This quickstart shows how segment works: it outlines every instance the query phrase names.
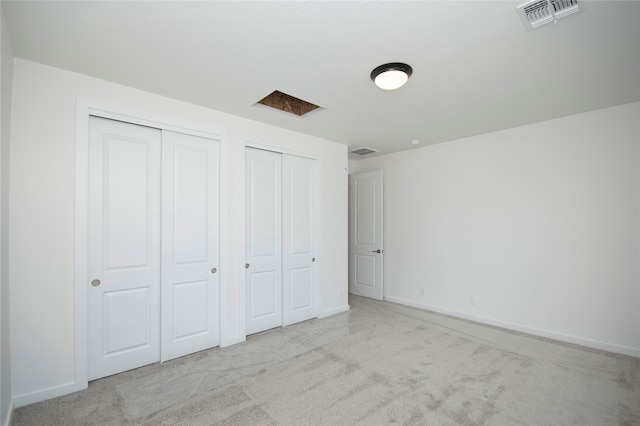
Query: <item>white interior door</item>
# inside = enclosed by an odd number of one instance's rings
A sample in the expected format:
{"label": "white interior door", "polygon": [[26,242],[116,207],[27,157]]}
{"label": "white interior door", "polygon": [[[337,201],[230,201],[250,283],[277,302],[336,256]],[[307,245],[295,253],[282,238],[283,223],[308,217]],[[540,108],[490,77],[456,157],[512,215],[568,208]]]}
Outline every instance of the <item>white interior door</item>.
{"label": "white interior door", "polygon": [[219,180],[219,141],[163,130],[162,137],[162,329],[161,337],[162,347],[161,357],[164,361],[216,346],[219,342],[219,281],[218,262],[219,248],[218,237],[219,231],[218,206]]}
{"label": "white interior door", "polygon": [[383,300],[383,174],[381,170],[350,175],[350,238],[351,244],[350,275],[350,293],[379,300]]}
{"label": "white interior door", "polygon": [[245,283],[246,287],[246,334],[252,334],[282,325],[282,222],[281,199],[281,180],[282,158],[281,154],[257,149],[247,148],[245,165],[246,179],[246,198],[245,202],[246,214],[246,245],[245,249],[246,265]]}
{"label": "white interior door", "polygon": [[88,283],[88,323],[89,337],[88,360],[88,376],[91,380],[159,361],[160,355],[160,160],[161,130],[100,118],[90,117],[89,157],[89,242],[88,265],[89,276],[92,281]]}
{"label": "white interior door", "polygon": [[316,271],[317,208],[316,175],[317,171],[316,160],[288,155],[282,155],[282,165],[283,233],[283,325],[288,325],[316,317],[315,289]]}

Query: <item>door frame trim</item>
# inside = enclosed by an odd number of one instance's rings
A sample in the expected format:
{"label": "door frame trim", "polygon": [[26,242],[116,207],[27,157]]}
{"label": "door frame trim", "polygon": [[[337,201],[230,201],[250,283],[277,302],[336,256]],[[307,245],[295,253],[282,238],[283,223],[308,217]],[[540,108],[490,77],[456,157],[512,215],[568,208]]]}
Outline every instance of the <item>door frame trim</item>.
{"label": "door frame trim", "polygon": [[[88,315],[87,284],[89,279],[88,272],[88,187],[89,117],[94,116],[150,127],[212,139],[219,141],[220,152],[219,177],[219,203],[220,207],[219,224],[228,223],[229,218],[228,209],[228,167],[229,149],[227,134],[219,128],[186,123],[153,113],[145,112],[118,105],[114,105],[78,97],[76,103],[75,154],[75,175],[74,266],[74,346],[74,381],[62,387],[56,388],[53,397],[88,388],[88,330],[87,323]],[[224,272],[229,262],[227,250],[219,250],[220,276],[219,342],[221,347],[237,342],[237,336],[229,336],[225,333],[227,305],[221,301],[228,290],[228,274]],[[229,237],[227,227],[220,225],[219,247],[228,247]]]}

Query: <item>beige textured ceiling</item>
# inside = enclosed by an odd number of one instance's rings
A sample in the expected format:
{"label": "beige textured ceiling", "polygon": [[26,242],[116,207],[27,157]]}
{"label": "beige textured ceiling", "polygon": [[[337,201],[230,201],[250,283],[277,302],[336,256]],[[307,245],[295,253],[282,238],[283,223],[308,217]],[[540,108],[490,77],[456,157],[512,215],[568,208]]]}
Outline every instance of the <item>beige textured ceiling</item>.
{"label": "beige textured ceiling", "polygon": [[[418,139],[421,146],[640,100],[640,1],[587,1],[585,11],[532,31],[526,31],[514,8],[522,1],[471,1],[213,2],[187,2],[5,1],[1,2],[13,44],[15,56],[101,78],[225,112],[339,142],[352,147],[368,146],[385,153],[414,148],[410,141]],[[299,118],[252,106],[275,89],[324,107],[322,111]],[[409,63],[415,72],[405,87],[393,92],[378,90],[368,77],[372,69],[381,64],[395,61]]]}

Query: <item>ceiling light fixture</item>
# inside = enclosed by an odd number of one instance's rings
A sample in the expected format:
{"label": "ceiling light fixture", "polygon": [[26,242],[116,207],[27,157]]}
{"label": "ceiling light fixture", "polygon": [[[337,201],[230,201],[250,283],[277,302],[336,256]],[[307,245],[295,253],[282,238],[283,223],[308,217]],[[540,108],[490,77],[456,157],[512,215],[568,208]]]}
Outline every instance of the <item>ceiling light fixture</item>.
{"label": "ceiling light fixture", "polygon": [[394,90],[403,86],[408,80],[412,73],[412,67],[403,63],[389,63],[376,67],[371,73],[371,78],[378,87],[384,90]]}

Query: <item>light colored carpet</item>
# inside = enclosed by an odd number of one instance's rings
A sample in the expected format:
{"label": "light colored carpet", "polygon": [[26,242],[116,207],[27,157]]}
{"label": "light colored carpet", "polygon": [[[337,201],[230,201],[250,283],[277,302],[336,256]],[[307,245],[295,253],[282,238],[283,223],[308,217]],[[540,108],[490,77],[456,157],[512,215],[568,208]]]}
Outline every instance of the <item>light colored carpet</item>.
{"label": "light colored carpet", "polygon": [[502,330],[394,304],[350,297],[351,312],[319,320],[314,320],[250,336],[245,343],[222,349],[216,348],[162,364],[148,366],[89,383],[89,390],[16,409],[12,425],[210,425],[274,425],[424,424],[429,425],[640,425],[640,359],[596,351]]}

